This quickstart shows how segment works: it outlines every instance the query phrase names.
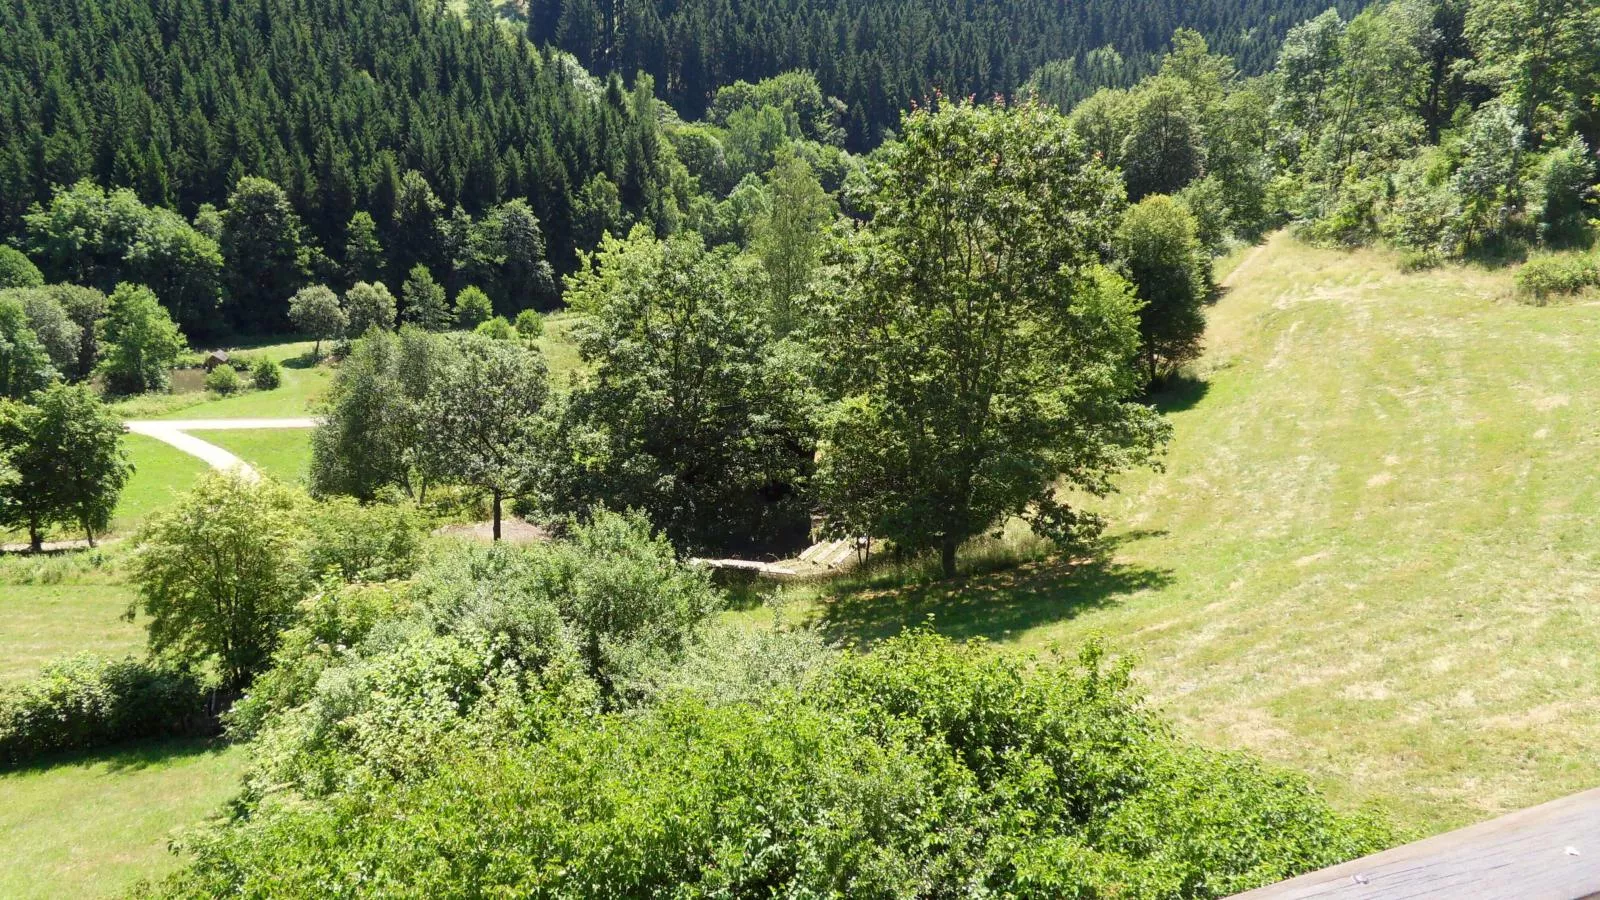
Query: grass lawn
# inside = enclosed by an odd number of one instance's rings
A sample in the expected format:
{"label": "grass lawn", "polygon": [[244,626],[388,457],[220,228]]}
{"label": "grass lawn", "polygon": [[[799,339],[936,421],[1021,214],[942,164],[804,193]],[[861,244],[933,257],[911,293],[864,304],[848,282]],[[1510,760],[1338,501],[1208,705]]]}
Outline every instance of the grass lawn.
{"label": "grass lawn", "polygon": [[224,748],[197,740],[139,745],[0,775],[0,860],[0,897],[15,898],[99,897],[121,893],[139,878],[158,877],[181,862],[166,849],[172,830],[197,823],[215,812],[236,789],[245,760],[243,748]]}
{"label": "grass lawn", "polygon": [[[113,518],[113,531],[125,533],[130,531],[151,514],[171,504],[177,496],[191,487],[194,482],[208,467],[200,460],[151,437],[130,434],[124,436],[125,446],[136,468],[124,489]],[[65,534],[61,536],[82,536]]]}
{"label": "grass lawn", "polygon": [[35,676],[46,661],[82,651],[113,657],[143,653],[145,633],[142,625],[122,621],[121,617],[133,598],[133,590],[122,584],[18,584],[0,579],[0,688]]}
{"label": "grass lawn", "polygon": [[586,370],[579,356],[578,348],[573,335],[573,327],[579,320],[578,316],[562,311],[544,316],[544,330],[538,341],[538,346],[546,361],[552,386],[564,389],[572,376],[583,374]]}
{"label": "grass lawn", "polygon": [[[0,898],[97,897],[118,894],[140,878],[157,877],[180,862],[166,850],[172,830],[193,825],[214,812],[237,788],[245,753],[197,741],[143,743],[48,761],[12,772],[0,772],[0,888]],[[74,551],[37,557],[15,555],[0,557],[0,690],[35,675],[47,660],[85,651],[114,656],[143,653],[145,627],[119,618],[134,596],[124,574],[126,543],[109,545],[103,551]]]}
{"label": "grass lawn", "polygon": [[1528,307],[1510,300],[1510,273],[1458,268],[1406,275],[1385,254],[1318,251],[1281,236],[1239,264],[1231,289],[1209,313],[1208,348],[1195,380],[1162,398],[1176,429],[1164,472],[1127,476],[1121,495],[1095,503],[1113,522],[1105,558],[1087,563],[1041,562],[952,584],[907,589],[840,582],[808,614],[840,636],[871,638],[917,622],[1027,650],[1077,643],[1097,631],[1117,650],[1135,653],[1148,691],[1188,732],[1216,745],[1246,748],[1311,774],[1341,804],[1377,802],[1409,827],[1432,833],[1600,784],[1600,476],[1593,463],[1600,451],[1600,304]]}
{"label": "grass lawn", "polygon": [[258,430],[211,430],[194,432],[195,436],[230,451],[261,472],[286,483],[301,483],[307,478],[310,456],[310,442],[312,433],[311,429],[262,429]]}

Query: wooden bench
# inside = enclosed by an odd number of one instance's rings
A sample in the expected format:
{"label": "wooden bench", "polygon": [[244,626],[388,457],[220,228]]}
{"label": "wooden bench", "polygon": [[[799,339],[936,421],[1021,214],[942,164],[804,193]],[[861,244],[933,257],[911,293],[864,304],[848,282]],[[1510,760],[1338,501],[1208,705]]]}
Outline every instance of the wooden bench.
{"label": "wooden bench", "polygon": [[1238,895],[1234,900],[1301,900],[1305,898],[1331,898],[1335,900],[1394,900],[1418,898],[1549,900],[1600,897],[1600,789],[1595,789]]}

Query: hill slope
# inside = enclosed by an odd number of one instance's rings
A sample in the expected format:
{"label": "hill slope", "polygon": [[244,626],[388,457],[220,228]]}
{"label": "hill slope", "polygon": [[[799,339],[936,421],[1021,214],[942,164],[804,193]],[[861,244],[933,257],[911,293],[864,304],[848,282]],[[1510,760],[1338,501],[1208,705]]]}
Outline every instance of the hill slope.
{"label": "hill slope", "polygon": [[1052,565],[983,579],[937,596],[837,600],[822,614],[841,629],[870,634],[932,614],[940,629],[1032,646],[1104,632],[1113,647],[1137,653],[1152,692],[1186,727],[1217,745],[1252,749],[1312,774],[1343,801],[1379,800],[1409,825],[1431,832],[1600,784],[1600,608],[1596,406],[1600,404],[1600,304],[1535,309],[1509,301],[1509,275],[1461,269],[1402,276],[1387,256],[1314,250],[1281,236],[1246,261],[1210,317],[1203,389],[1189,392],[1190,407],[1172,412],[1176,431],[1165,473],[1134,478],[1104,506],[1115,524],[1113,560],[1068,572]]}

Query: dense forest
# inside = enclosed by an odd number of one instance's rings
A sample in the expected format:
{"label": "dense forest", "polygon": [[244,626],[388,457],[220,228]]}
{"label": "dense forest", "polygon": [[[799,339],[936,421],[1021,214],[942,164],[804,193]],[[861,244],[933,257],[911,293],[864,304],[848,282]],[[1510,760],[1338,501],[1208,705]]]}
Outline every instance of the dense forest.
{"label": "dense forest", "polygon": [[[1080,99],[1100,86],[1122,87],[1153,70],[1175,28],[1188,27],[1203,33],[1215,48],[1234,57],[1244,71],[1258,74],[1271,66],[1279,42],[1287,29],[1329,7],[1320,0],[1206,0],[1190,3],[1125,3],[1107,0],[1071,3],[1061,0],[941,2],[934,0],[765,0],[737,3],[694,0],[529,0],[528,33],[536,41],[566,48],[592,71],[647,72],[680,114],[697,118],[708,109],[718,88],[739,80],[754,81],[793,69],[813,70],[824,90],[841,101],[849,147],[868,150],[895,124],[907,103],[939,91],[952,96],[1011,94],[1045,63],[1071,75],[1070,101]],[[1363,4],[1348,1],[1334,5],[1349,15]]]}
{"label": "dense forest", "polygon": [[[132,189],[145,206],[174,208],[192,218],[208,205],[222,208],[244,175],[268,179],[284,191],[300,228],[294,247],[323,248],[342,257],[357,210],[369,213],[391,273],[403,274],[420,261],[438,269],[452,260],[448,220],[482,215],[507,199],[525,198],[542,225],[552,260],[570,264],[585,216],[611,207],[652,222],[662,217],[657,128],[649,93],[630,95],[616,81],[600,85],[564,58],[540,51],[494,27],[472,28],[417,0],[268,0],[260,3],[124,0],[26,0],[0,8],[0,232],[16,234],[31,203],[50,201],[53,188],[85,180]],[[281,310],[274,316],[236,315],[240,327],[280,326]],[[298,267],[325,275],[332,265],[314,250]],[[64,280],[75,272],[50,271],[46,274]]]}

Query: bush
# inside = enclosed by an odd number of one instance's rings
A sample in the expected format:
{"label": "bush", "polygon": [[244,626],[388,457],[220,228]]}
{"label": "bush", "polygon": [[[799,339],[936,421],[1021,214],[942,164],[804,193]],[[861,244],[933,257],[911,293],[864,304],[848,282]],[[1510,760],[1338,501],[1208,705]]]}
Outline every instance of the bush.
{"label": "bush", "polygon": [[228,396],[238,392],[243,388],[243,382],[236,370],[231,365],[218,365],[207,374],[204,380],[205,389],[223,396]]}
{"label": "bush", "polygon": [[1573,136],[1565,144],[1550,151],[1539,170],[1534,185],[1539,236],[1549,246],[1569,246],[1586,242],[1590,215],[1594,208],[1594,187],[1595,169],[1589,148],[1579,136]]}
{"label": "bush", "polygon": [[251,370],[252,381],[257,390],[274,390],[281,386],[282,380],[282,373],[279,364],[270,358],[263,358],[255,362]]}
{"label": "bush", "polygon": [[531,309],[525,309],[518,313],[515,319],[514,326],[516,332],[519,337],[530,342],[536,341],[543,333],[544,327],[543,317],[536,311]]}
{"label": "bush", "polygon": [[491,300],[485,292],[475,286],[466,286],[458,295],[455,302],[455,311],[457,322],[463,329],[472,329],[494,316]]}
{"label": "bush", "polygon": [[9,246],[0,245],[0,289],[9,288],[34,288],[43,286],[44,280],[40,270],[21,252]]}
{"label": "bush", "polygon": [[204,728],[205,697],[197,679],[187,671],[129,659],[111,660],[89,655],[79,655],[48,664],[38,678],[0,694],[0,767],[14,767],[53,753],[102,747],[128,740],[188,734]]}
{"label": "bush", "polygon": [[[446,757],[380,787],[362,778],[327,802],[273,804],[197,843],[195,865],[164,887],[175,896],[219,896],[270,889],[286,895],[312,894],[329,884],[358,884],[371,896],[962,896],[1167,898],[1222,896],[1380,849],[1395,838],[1381,822],[1336,814],[1301,778],[1178,741],[1134,693],[1126,667],[1109,667],[1092,645],[1075,666],[1004,659],[985,648],[918,633],[889,640],[864,657],[842,655],[802,692],[779,686],[757,703],[713,701],[696,692],[676,692],[645,712],[588,714],[532,693],[510,722],[516,737],[473,746],[458,743]],[[415,669],[395,667],[409,688]],[[355,684],[349,697],[376,685]]]}
{"label": "bush", "polygon": [[516,334],[508,320],[501,316],[496,316],[479,323],[474,329],[475,333],[495,340],[508,341]]}
{"label": "bush", "polygon": [[1516,292],[1524,299],[1541,303],[1553,296],[1576,294],[1588,287],[1600,284],[1600,266],[1594,256],[1579,254],[1548,254],[1532,256],[1517,271],[1515,276]]}
{"label": "bush", "polygon": [[422,520],[411,504],[375,502],[364,506],[351,497],[337,496],[312,505],[306,517],[311,533],[306,552],[306,563],[314,575],[332,574],[343,581],[378,581],[408,577],[415,572],[420,560],[425,528]]}

